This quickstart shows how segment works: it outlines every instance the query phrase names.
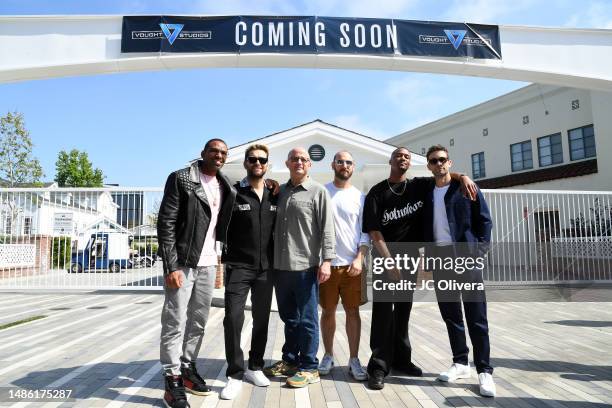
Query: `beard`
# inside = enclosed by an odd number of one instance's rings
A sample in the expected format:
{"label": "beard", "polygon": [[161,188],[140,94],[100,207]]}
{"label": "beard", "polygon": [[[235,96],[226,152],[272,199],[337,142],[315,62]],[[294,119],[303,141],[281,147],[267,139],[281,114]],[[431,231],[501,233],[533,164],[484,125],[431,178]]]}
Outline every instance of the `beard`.
{"label": "beard", "polygon": [[247,170],[247,177],[253,179],[260,179],[264,177],[265,173],[265,171],[262,171],[261,174],[256,174],[249,170],[248,172]]}
{"label": "beard", "polygon": [[335,171],[334,169],[335,177],[341,180],[345,181],[349,180],[352,175],[352,172],[348,172],[348,174],[346,174],[343,172]]}

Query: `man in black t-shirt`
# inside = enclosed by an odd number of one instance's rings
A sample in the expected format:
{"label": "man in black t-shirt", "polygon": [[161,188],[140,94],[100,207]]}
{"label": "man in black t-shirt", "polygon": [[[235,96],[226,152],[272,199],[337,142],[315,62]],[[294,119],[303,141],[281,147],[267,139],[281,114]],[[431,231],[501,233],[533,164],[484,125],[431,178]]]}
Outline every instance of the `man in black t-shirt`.
{"label": "man in black t-shirt", "polygon": [[[410,151],[403,146],[393,150],[389,163],[391,167],[389,178],[372,187],[366,197],[363,215],[363,232],[369,233],[375,252],[375,256],[390,258],[394,256],[387,243],[411,242],[416,243],[422,242],[423,220],[422,211],[432,178],[415,178],[408,180],[406,174],[410,166]],[[408,326],[412,303],[411,291],[396,301],[377,301],[375,292],[373,302],[370,341],[372,353],[367,369],[369,375],[368,384],[371,389],[383,389],[384,379],[392,368],[410,376],[422,376],[422,370],[411,362],[411,347],[408,334]],[[407,280],[415,283],[418,275],[399,271],[395,268],[386,270],[391,280]],[[468,177],[453,173],[452,177],[462,181],[462,188],[468,191],[471,197],[475,196],[476,186]],[[408,256],[418,256],[417,252]],[[414,251],[419,245],[414,245]]]}

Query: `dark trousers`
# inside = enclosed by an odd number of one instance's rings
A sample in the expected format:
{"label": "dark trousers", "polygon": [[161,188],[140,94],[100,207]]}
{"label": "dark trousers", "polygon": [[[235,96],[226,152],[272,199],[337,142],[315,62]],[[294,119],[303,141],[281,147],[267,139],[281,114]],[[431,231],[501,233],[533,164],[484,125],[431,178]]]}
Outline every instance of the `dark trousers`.
{"label": "dark trousers", "polygon": [[264,365],[264,353],[266,348],[273,284],[268,278],[269,271],[253,270],[226,265],[225,274],[225,315],[223,323],[224,329],[226,359],[228,366],[226,376],[241,380],[244,373],[244,355],[240,345],[241,341],[241,333],[244,322],[244,313],[247,296],[250,289],[251,297],[253,325],[248,365],[249,370],[261,370]]}
{"label": "dark trousers", "polygon": [[[411,294],[403,293],[397,297],[402,301],[392,302],[374,301],[372,305],[372,314],[370,340],[371,356],[367,368],[368,373],[372,374],[374,370],[382,370],[387,376],[392,367],[400,367],[408,365],[411,361],[411,345],[409,339],[409,319],[413,303]],[[403,279],[416,282],[417,275],[404,274]]]}
{"label": "dark trousers", "polygon": [[302,271],[291,271],[275,270],[274,284],[279,315],[284,324],[285,342],[282,349],[282,359],[287,362],[298,366],[302,370],[314,370],[318,368],[317,354],[319,343],[319,334],[318,303],[319,287],[317,279],[317,268],[315,267]]}
{"label": "dark trousers", "polygon": [[[478,373],[492,373],[493,369],[490,364],[490,344],[489,340],[486,298],[484,292],[469,290],[440,290],[438,283],[441,279],[452,280],[463,283],[482,283],[482,269],[470,269],[459,275],[452,271],[443,271],[435,270],[433,275],[436,287],[436,294],[441,315],[446,325],[453,357],[453,363],[468,365],[469,349],[467,345],[462,304],[465,312],[465,319],[473,348],[474,364]],[[438,250],[438,254],[444,255],[445,250]]]}

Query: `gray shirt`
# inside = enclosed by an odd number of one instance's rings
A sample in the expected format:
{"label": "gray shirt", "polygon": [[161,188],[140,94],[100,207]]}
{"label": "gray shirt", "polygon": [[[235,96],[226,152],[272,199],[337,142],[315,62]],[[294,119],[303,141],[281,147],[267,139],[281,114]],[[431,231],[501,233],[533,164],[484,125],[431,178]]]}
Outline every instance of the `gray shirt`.
{"label": "gray shirt", "polygon": [[308,177],[302,184],[294,187],[290,181],[281,186],[277,206],[277,215],[275,227],[274,248],[274,265],[276,269],[298,271],[320,266],[322,259],[335,259],[335,236],[331,198],[326,188]]}

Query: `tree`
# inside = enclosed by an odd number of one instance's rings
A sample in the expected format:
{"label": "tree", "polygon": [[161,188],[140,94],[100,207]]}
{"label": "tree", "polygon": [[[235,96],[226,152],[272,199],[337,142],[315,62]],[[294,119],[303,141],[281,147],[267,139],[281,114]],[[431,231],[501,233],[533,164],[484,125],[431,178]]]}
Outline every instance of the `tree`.
{"label": "tree", "polygon": [[55,181],[62,187],[103,187],[103,172],[98,168],[94,169],[92,164],[89,160],[87,152],[81,152],[77,149],[73,149],[68,153],[63,150],[58,153],[58,158],[56,162],[56,172]]}
{"label": "tree", "polygon": [[158,199],[156,199],[153,204],[151,212],[147,215],[147,224],[151,226],[155,226],[157,225],[159,209],[160,209],[161,201]]}
{"label": "tree", "polygon": [[32,154],[32,149],[33,145],[24,123],[23,114],[16,112],[12,113],[8,112],[6,116],[0,117],[0,177],[5,180],[8,187],[14,187],[19,184],[24,183],[40,184],[43,176],[43,171],[38,159],[34,158]]}

